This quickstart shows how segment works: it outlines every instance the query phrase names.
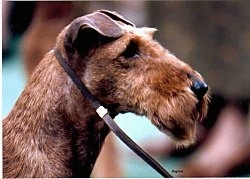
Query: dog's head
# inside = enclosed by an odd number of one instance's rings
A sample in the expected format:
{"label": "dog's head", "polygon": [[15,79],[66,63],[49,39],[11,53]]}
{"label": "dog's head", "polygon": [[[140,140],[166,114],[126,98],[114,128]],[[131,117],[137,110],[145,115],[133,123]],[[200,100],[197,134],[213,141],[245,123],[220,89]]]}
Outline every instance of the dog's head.
{"label": "dog's head", "polygon": [[174,137],[181,145],[187,145],[193,142],[195,138],[195,134],[196,124],[206,115],[208,99],[207,92],[208,88],[200,74],[195,71],[189,66],[177,58],[152,38],[156,29],[152,28],[137,28],[131,23],[118,14],[110,11],[102,10],[76,19],[62,31],[58,38],[57,47],[71,66],[81,78],[84,83],[97,99],[113,114],[128,112],[133,112],[140,115],[144,115],[149,117],[155,126]]}

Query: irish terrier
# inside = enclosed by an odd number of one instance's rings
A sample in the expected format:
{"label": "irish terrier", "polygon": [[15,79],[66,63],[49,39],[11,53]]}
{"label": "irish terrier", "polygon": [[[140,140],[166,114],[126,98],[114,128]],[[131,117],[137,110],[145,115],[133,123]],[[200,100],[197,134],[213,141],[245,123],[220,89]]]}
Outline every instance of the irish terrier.
{"label": "irish terrier", "polygon": [[[189,66],[177,58],[152,38],[156,28],[136,28],[133,24],[114,12],[102,10],[76,19],[59,33],[55,47],[59,51],[78,75],[90,91],[110,112],[114,116],[120,113],[133,112],[139,115],[145,115],[162,131],[172,136],[179,145],[187,146],[195,141],[195,131],[197,123],[206,115],[208,99],[207,92],[208,88],[200,75]],[[56,58],[52,49],[38,65],[21,95],[10,113],[3,121],[3,171],[4,177],[89,177],[104,140],[109,131],[109,129],[96,113],[87,100],[81,94],[70,78],[61,67]]]}

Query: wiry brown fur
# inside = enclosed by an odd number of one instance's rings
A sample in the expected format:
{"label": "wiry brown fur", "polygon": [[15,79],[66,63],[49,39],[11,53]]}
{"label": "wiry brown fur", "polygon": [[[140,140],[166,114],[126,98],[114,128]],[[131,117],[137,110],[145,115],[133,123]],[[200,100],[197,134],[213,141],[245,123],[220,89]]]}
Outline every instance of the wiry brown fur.
{"label": "wiry brown fur", "polygon": [[[157,42],[153,40],[154,29],[144,28],[135,28],[132,24],[115,13],[112,17],[111,12],[96,12],[89,16],[85,16],[74,21],[62,31],[58,37],[56,46],[95,97],[114,115],[121,113],[130,112],[148,116],[159,129],[172,135],[179,145],[187,145],[194,142],[196,123],[206,115],[208,96],[206,95],[198,99],[191,89],[193,79],[203,81],[202,77],[189,66],[172,55]],[[79,91],[72,81],[60,66],[55,57],[54,52],[50,51],[40,63],[35,70],[27,85],[10,113],[3,121],[3,169],[4,177],[89,177],[105,137],[110,131]],[[98,45],[85,35],[91,31],[87,36],[98,35]],[[93,27],[82,22],[97,17]],[[113,30],[105,30],[108,22]],[[84,47],[88,40],[91,40],[90,47]]]}

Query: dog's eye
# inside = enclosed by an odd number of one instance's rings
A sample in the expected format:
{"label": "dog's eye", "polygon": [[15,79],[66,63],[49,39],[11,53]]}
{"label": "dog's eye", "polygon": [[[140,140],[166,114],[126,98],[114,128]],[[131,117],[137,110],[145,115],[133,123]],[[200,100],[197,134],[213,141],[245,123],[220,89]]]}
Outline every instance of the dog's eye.
{"label": "dog's eye", "polygon": [[126,49],[121,55],[122,56],[126,58],[126,59],[138,57],[139,56],[138,53],[138,44],[136,42],[132,41],[128,44],[128,45]]}

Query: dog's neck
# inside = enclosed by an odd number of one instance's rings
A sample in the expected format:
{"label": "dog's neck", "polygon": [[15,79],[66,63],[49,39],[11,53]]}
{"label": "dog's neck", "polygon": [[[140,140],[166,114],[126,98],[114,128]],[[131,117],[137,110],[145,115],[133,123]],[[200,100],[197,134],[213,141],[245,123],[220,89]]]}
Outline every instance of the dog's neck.
{"label": "dog's neck", "polygon": [[[11,138],[11,135],[20,135],[15,146],[11,146],[17,154],[23,150],[30,155],[23,163],[33,165],[40,165],[36,167],[42,170],[42,167],[50,167],[48,177],[61,176],[89,177],[105,137],[110,132],[108,128],[91,107],[81,94],[68,76],[63,71],[51,52],[41,63],[39,68],[35,69],[34,73],[17,102],[10,115],[8,121],[12,121],[12,125],[16,125],[9,131],[4,131],[4,134]],[[39,160],[39,162],[32,164],[32,160]],[[28,168],[36,168],[35,166],[31,166]],[[19,164],[23,165],[21,160]],[[33,171],[38,175],[40,173]],[[8,146],[6,143],[4,146]],[[59,162],[61,166],[58,166]]]}

